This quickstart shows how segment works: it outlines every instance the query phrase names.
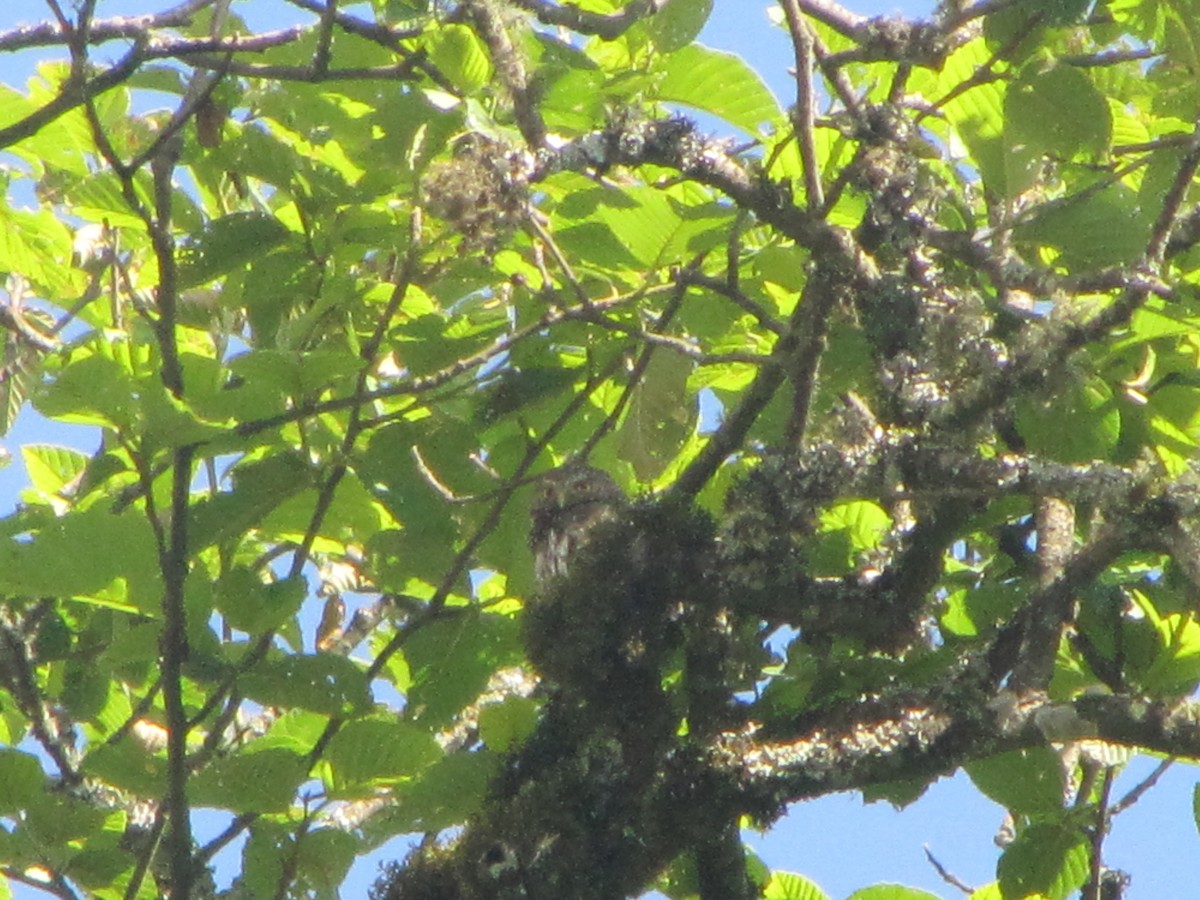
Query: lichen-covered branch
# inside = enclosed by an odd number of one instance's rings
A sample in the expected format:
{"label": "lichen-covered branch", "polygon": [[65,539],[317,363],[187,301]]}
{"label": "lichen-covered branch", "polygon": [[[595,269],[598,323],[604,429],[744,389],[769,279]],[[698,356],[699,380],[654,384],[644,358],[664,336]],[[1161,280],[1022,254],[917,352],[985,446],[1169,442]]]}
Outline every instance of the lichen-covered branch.
{"label": "lichen-covered branch", "polygon": [[545,25],[568,28],[579,33],[595,35],[606,40],[614,40],[622,35],[632,26],[654,14],[665,5],[666,0],[632,0],[619,11],[608,15],[588,11],[572,3],[553,3],[548,0],[512,0],[513,4],[530,12]]}

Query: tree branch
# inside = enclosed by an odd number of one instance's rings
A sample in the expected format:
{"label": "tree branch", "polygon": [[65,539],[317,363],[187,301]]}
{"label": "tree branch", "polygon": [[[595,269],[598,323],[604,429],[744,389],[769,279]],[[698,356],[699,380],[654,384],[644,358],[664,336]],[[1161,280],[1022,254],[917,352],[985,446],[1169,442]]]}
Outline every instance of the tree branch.
{"label": "tree branch", "polygon": [[606,15],[587,11],[573,4],[557,4],[542,0],[510,0],[514,5],[530,12],[545,25],[567,28],[582,34],[594,35],[606,40],[615,40],[625,33],[629,28],[659,11],[665,4],[666,0],[632,0],[618,12]]}

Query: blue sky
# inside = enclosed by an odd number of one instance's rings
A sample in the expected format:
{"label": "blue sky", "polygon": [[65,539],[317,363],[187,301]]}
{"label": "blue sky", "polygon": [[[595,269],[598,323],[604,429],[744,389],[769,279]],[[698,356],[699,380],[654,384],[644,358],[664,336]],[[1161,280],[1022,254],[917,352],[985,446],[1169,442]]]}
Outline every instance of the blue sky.
{"label": "blue sky", "polygon": [[[887,880],[925,889],[945,898],[961,896],[938,877],[925,858],[923,847],[928,846],[941,863],[963,881],[978,886],[993,879],[997,851],[991,840],[1002,820],[1002,810],[981,796],[962,775],[936,782],[922,799],[901,813],[882,803],[865,805],[857,794],[842,794],[795,806],[770,834],[748,838],[771,867],[799,872],[813,879],[835,900],[867,885]],[[1198,849],[1191,807],[1192,786],[1198,781],[1195,768],[1179,764],[1144,798],[1116,821],[1105,851],[1107,864],[1131,872],[1135,878],[1125,900],[1169,900],[1197,895],[1190,863]],[[791,102],[791,53],[785,35],[768,24],[765,0],[717,0],[703,42],[741,54],[758,70],[786,104]],[[0,474],[0,515],[11,509],[24,482],[18,447],[27,442],[63,443],[90,452],[97,442],[88,432],[47,423],[26,410],[15,429],[0,442],[17,460]],[[234,9],[255,25],[280,25],[299,14],[273,0],[235,0]],[[8,0],[0,4],[0,31],[48,17],[45,5],[37,0]],[[394,847],[356,864],[343,896],[362,897],[375,876],[377,861],[402,855],[403,847]],[[0,81],[20,87],[38,56],[37,51],[0,57]],[[933,2],[870,3],[847,0],[848,7],[865,14],[897,13],[928,14]],[[155,11],[170,5],[170,0],[99,0],[99,16]],[[1156,760],[1136,760],[1118,783],[1114,797],[1120,797],[1153,767]],[[17,886],[17,898],[44,896]],[[215,824],[210,818],[199,826]]]}

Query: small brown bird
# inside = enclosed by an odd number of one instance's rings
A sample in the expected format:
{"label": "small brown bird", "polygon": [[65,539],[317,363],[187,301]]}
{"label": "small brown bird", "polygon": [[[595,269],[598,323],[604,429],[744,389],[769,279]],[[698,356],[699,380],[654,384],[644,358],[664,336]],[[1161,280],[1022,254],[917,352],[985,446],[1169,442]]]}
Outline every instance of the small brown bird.
{"label": "small brown bird", "polygon": [[342,626],[345,614],[345,603],[339,594],[334,593],[327,597],[316,633],[315,642],[317,650],[324,651],[330,649],[343,635]]}
{"label": "small brown bird", "polygon": [[535,577],[539,585],[544,586],[555,578],[565,575],[575,554],[590,540],[592,531],[598,524],[614,520],[628,503],[626,496],[610,475],[600,469],[580,463],[569,463],[543,475],[539,481],[531,512],[532,521],[529,542],[534,555]]}

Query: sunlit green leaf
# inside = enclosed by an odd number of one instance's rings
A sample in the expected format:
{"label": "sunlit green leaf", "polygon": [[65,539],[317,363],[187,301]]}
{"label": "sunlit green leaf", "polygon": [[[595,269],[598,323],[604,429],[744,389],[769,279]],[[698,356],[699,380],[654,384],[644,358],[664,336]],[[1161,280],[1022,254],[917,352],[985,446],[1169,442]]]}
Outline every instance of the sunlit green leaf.
{"label": "sunlit green leaf", "polygon": [[1063,900],[1086,881],[1090,854],[1089,843],[1085,835],[1077,831],[1058,825],[1034,825],[1021,831],[1013,843],[1008,846],[998,862],[997,869],[1002,896],[1006,900],[1025,897],[1039,892],[1052,900]]}
{"label": "sunlit green leaf", "polygon": [[231,627],[253,635],[278,628],[297,612],[304,598],[306,585],[303,579],[297,578],[264,583],[260,577],[246,568],[238,567],[226,574],[216,585],[216,607]]}
{"label": "sunlit green leaf", "polygon": [[995,79],[977,78],[976,74],[989,62],[990,54],[983,40],[979,39],[967,43],[953,52],[945,61],[938,84],[944,96],[943,111],[959,137],[970,151],[972,163],[990,189],[1001,195],[1006,193],[1006,161],[1003,141],[1004,123],[1003,111],[1005,92],[1004,83]]}
{"label": "sunlit green leaf", "polygon": [[181,288],[204,284],[258,257],[286,239],[289,230],[275,217],[247,212],[231,214],[208,223],[203,231],[180,245],[179,279]]}
{"label": "sunlit green leaf", "polygon": [[1059,159],[1069,159],[1081,151],[1096,158],[1106,149],[1110,139],[1112,126],[1108,105],[1089,79],[1078,69],[1063,65],[1056,65],[1047,69],[1033,68],[1019,81],[1010,85],[1005,95],[1005,136],[1010,145],[1024,143],[1033,147],[1036,152],[1049,154]]}
{"label": "sunlit green leaf", "polygon": [[473,91],[485,84],[491,76],[492,68],[485,48],[473,30],[463,25],[451,24],[437,29],[426,42],[426,48],[432,62],[453,82],[465,91]]}
{"label": "sunlit green leaf", "polygon": [[1028,814],[1049,812],[1061,809],[1064,786],[1062,764],[1050,747],[1038,747],[1004,753],[968,764],[966,770],[973,783],[990,798],[1015,813]]}
{"label": "sunlit green leaf", "polygon": [[649,21],[648,30],[658,49],[668,54],[688,45],[700,33],[712,10],[713,0],[670,0]]}
{"label": "sunlit green leaf", "polygon": [[880,884],[856,891],[847,898],[847,900],[939,900],[937,895],[918,889],[895,884]]}
{"label": "sunlit green leaf", "polygon": [[437,831],[465,821],[479,809],[487,789],[488,783],[499,765],[499,758],[486,751],[447,756],[410,784],[396,790],[396,807],[385,819],[376,824],[376,828],[385,828],[391,833],[407,833],[415,831]]}
{"label": "sunlit green leaf", "polygon": [[348,659],[329,654],[281,656],[261,663],[239,681],[247,695],[266,706],[296,707],[328,715],[348,716],[363,713],[370,708],[370,694],[364,673]]}
{"label": "sunlit green leaf", "polygon": [[529,698],[511,697],[498,704],[489,705],[480,711],[479,722],[480,737],[487,746],[497,752],[508,752],[520,745],[533,731],[537,721],[537,703]]}
{"label": "sunlit green leaf", "polygon": [[39,444],[27,444],[21,448],[23,460],[33,486],[43,493],[50,494],[58,492],[80,475],[87,464],[87,458],[84,454],[67,447]]}
{"label": "sunlit green leaf", "polygon": [[325,758],[333,768],[336,787],[359,784],[381,779],[411,778],[437,761],[443,754],[430,732],[401,722],[385,719],[363,719],[344,724],[332,740]]}
{"label": "sunlit green leaf", "polygon": [[770,880],[764,890],[764,899],[769,900],[829,900],[829,896],[814,883],[798,874],[780,871],[776,871],[771,874]]}
{"label": "sunlit green leaf", "polygon": [[1064,462],[1084,462],[1105,457],[1116,444],[1120,433],[1121,418],[1108,386],[1096,380],[1085,384],[1066,384],[1051,397],[1040,399],[1032,397],[1022,398],[1018,408],[1017,426],[1031,449]]}
{"label": "sunlit green leaf", "polygon": [[660,349],[652,356],[640,382],[634,389],[627,413],[617,434],[621,457],[632,465],[640,480],[651,481],[660,473],[678,451],[694,428],[698,415],[698,407],[695,397],[688,392],[688,380],[693,367],[688,358]]}
{"label": "sunlit green leaf", "polygon": [[658,96],[663,100],[687,105],[722,118],[746,132],[756,134],[763,123],[775,120],[781,113],[778,103],[761,78],[740,57],[698,45],[683,48],[667,57],[665,74],[658,86]]}
{"label": "sunlit green leaf", "polygon": [[189,799],[194,806],[220,808],[242,813],[253,812],[274,812],[286,810],[305,775],[306,766],[302,758],[282,749],[267,749],[257,752],[239,754],[216,760],[188,781]]}
{"label": "sunlit green leaf", "polygon": [[[1106,264],[1118,264],[1132,261],[1145,249],[1150,224],[1132,192],[1122,185],[1115,185],[1095,193],[1084,194],[1047,205],[1030,223],[1017,229],[1019,239],[1055,248],[1060,251],[1060,264],[1079,270],[1091,270]],[[1122,222],[1122,228],[1111,227],[1113,222]]]}
{"label": "sunlit green leaf", "polygon": [[12,814],[28,806],[41,791],[44,778],[41,766],[36,757],[27,753],[0,746],[0,812]]}

